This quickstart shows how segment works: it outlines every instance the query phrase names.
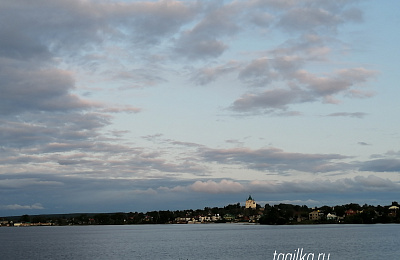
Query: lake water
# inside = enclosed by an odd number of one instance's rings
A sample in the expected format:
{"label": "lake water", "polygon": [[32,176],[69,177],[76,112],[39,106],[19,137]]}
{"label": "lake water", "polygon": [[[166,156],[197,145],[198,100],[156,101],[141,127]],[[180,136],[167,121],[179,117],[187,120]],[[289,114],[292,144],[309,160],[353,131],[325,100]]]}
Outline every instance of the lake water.
{"label": "lake water", "polygon": [[[275,226],[232,224],[186,224],[181,225],[140,225],[106,226],[16,227],[0,227],[0,259],[97,259],[176,259],[247,259],[251,260],[264,259],[273,260],[276,250],[275,260],[284,260],[282,253],[286,255],[286,260],[302,260],[301,255],[307,254],[304,260],[312,260],[312,252],[317,260],[320,253],[320,260],[325,253],[325,260],[329,260],[374,259],[396,260],[400,259],[400,225],[393,224],[381,225],[313,225]],[[300,248],[300,254],[296,253]]]}

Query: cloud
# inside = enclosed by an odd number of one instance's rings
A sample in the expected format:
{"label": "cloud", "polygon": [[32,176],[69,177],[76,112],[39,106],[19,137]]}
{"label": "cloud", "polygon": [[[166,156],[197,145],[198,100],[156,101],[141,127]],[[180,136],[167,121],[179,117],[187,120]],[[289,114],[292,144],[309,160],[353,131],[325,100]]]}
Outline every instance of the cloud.
{"label": "cloud", "polygon": [[[0,48],[5,54],[26,62],[32,57],[36,57],[34,67],[40,61],[39,67],[43,66],[56,65],[52,57],[60,55],[73,57],[82,61],[88,56],[108,57],[102,53],[107,50],[107,44],[114,44],[126,56],[124,49],[134,46],[144,52],[143,56],[154,56],[146,44],[157,45],[165,44],[174,50],[174,54],[159,53],[174,60],[178,57],[187,57],[191,59],[205,59],[218,57],[229,48],[229,39],[240,32],[249,14],[255,13],[270,20],[274,19],[278,26],[292,30],[302,31],[308,28],[306,33],[301,33],[300,38],[292,41],[285,47],[279,47],[268,51],[273,57],[257,58],[246,65],[238,75],[239,79],[249,85],[264,86],[276,80],[289,81],[294,75],[299,84],[305,85],[270,89],[257,93],[247,93],[233,103],[232,108],[237,112],[245,112],[262,109],[286,109],[289,105],[315,101],[322,98],[327,102],[334,102],[332,96],[344,89],[366,80],[367,71],[362,69],[338,72],[338,78],[346,78],[354,82],[341,82],[333,77],[329,78],[318,77],[300,69],[304,61],[325,56],[329,49],[322,33],[308,30],[316,27],[326,28],[335,27],[346,21],[356,21],[357,9],[350,0],[340,4],[291,2],[277,3],[275,1],[242,3],[238,2],[226,3],[210,3],[169,1],[125,3],[121,2],[107,3],[88,2],[76,0],[55,2],[43,0],[33,7],[22,3],[9,4],[4,7],[4,21],[17,27],[10,35]],[[32,92],[37,93],[31,100],[16,99],[1,103],[0,112],[9,113],[24,109],[13,105],[25,100],[26,109],[52,110],[89,108],[94,104],[89,104],[70,92],[74,89],[73,77],[60,70],[44,68],[36,70],[31,67],[20,81],[21,75],[9,75],[11,82],[26,82],[28,78],[45,80],[44,88],[34,89],[43,82],[33,82]],[[114,78],[127,80],[135,86],[154,84],[164,81],[159,70],[150,74],[142,71],[154,70],[154,65],[145,67],[141,64],[137,69],[115,72]],[[223,74],[237,70],[237,65],[231,62],[213,68],[208,66],[201,69],[191,79],[198,84],[206,84],[215,80]],[[353,89],[348,89],[347,94],[351,96],[365,96],[369,94]],[[30,12],[29,16],[19,17],[19,21],[14,21],[20,12]],[[83,56],[80,52],[69,53],[81,45]],[[4,101],[16,93],[5,93]],[[24,45],[12,44],[21,42],[21,37],[25,37]],[[123,62],[116,62],[124,68]],[[282,5],[288,10],[283,12]],[[270,102],[276,97],[278,101]],[[24,89],[28,86],[20,85]]]}
{"label": "cloud", "polygon": [[[362,83],[375,74],[375,72],[361,68],[345,69],[336,72],[330,76],[320,77],[304,70],[298,70],[292,74],[293,78],[289,88],[281,88],[269,89],[262,92],[257,92],[244,94],[232,104],[231,109],[238,112],[261,111],[271,112],[277,109],[282,110],[286,110],[289,105],[313,102],[319,101],[325,103],[339,103],[333,97],[336,95],[345,95],[350,93]],[[359,116],[361,114],[354,114]]]}
{"label": "cloud", "polygon": [[269,171],[282,173],[291,170],[309,172],[315,173],[335,171],[346,168],[345,164],[336,161],[349,158],[345,156],[337,154],[307,154],[286,152],[280,149],[275,148],[259,149],[240,148],[224,149],[215,149],[205,148],[200,150],[200,154],[207,162],[216,162],[222,164],[233,164],[242,165],[251,169],[262,171]]}
{"label": "cloud", "polygon": [[[53,48],[62,47],[76,47],[78,43],[82,46],[89,45],[94,42],[99,43],[111,35],[118,39],[133,39],[138,43],[154,44],[167,35],[175,34],[183,23],[191,20],[195,10],[187,3],[176,1],[138,2],[125,3],[121,2],[98,3],[96,2],[75,0],[69,1],[53,1],[43,0],[37,2],[33,7],[23,1],[5,5],[3,9],[3,19],[11,20],[20,19],[20,23],[14,23],[14,27],[19,27],[23,33],[26,29],[33,33],[28,35],[37,35],[47,44],[51,44]],[[31,15],[23,16],[17,16],[18,12],[28,13]],[[20,25],[28,25],[27,29]]]}
{"label": "cloud", "polygon": [[231,61],[227,63],[219,66],[213,67],[208,66],[200,69],[192,73],[192,78],[190,79],[200,85],[204,85],[208,84],[229,73],[231,73],[237,70],[240,65],[237,61]]}
{"label": "cloud", "polygon": [[258,203],[262,203],[275,205],[282,204],[302,205],[315,205],[320,204],[320,202],[315,200],[309,199],[307,200],[286,200],[274,201],[256,202]]}
{"label": "cloud", "polygon": [[366,177],[362,176],[356,176],[354,179],[355,181],[364,186],[373,189],[377,188],[378,189],[385,188],[394,189],[398,187],[399,185],[388,179],[384,179],[373,175],[370,175]]}
{"label": "cloud", "polygon": [[379,159],[368,161],[361,163],[360,168],[361,171],[383,172],[400,172],[400,159],[396,159],[387,158],[383,159]]}
{"label": "cloud", "polygon": [[149,188],[145,190],[133,190],[132,193],[135,194],[153,195],[156,195],[157,193],[157,191],[151,188]]}
{"label": "cloud", "polygon": [[[177,33],[181,26],[190,21],[196,14],[196,4],[181,2],[183,1],[159,1],[155,2],[140,2],[126,3],[110,4],[110,6],[104,6],[104,11],[111,17],[104,16],[117,24],[116,25],[123,28],[125,32],[137,42],[141,42],[147,44],[155,44],[167,37]],[[110,8],[107,12],[107,8]]]}
{"label": "cloud", "polygon": [[388,179],[381,178],[375,175],[363,176],[360,175],[353,178],[343,178],[335,180],[322,179],[308,180],[294,180],[278,182],[270,181],[258,181],[260,180],[251,181],[246,188],[254,192],[271,193],[343,193],[347,193],[371,191],[396,191],[400,186],[399,184]]}
{"label": "cloud", "polygon": [[[212,179],[217,169],[251,169],[263,174],[279,173],[283,179],[295,173],[343,173],[349,170],[384,172],[398,172],[397,155],[381,155],[364,162],[346,162],[353,157],[334,153],[297,153],[275,148],[258,149],[236,141],[242,137],[224,135],[222,146],[211,148],[198,141],[204,138],[185,127],[192,127],[193,120],[205,117],[194,115],[180,127],[166,130],[164,121],[180,123],[172,115],[156,109],[165,108],[173,102],[191,102],[191,88],[201,84],[203,94],[215,95],[213,87],[207,91],[207,85],[225,83],[218,87],[225,106],[243,116],[266,113],[282,116],[295,116],[303,113],[292,107],[301,104],[339,104],[343,99],[368,98],[373,95],[367,88],[378,73],[343,56],[343,51],[351,51],[351,45],[342,41],[341,26],[362,21],[363,15],[356,1],[345,0],[335,1],[256,0],[248,1],[129,1],[37,0],[34,5],[28,0],[3,2],[0,13],[0,54],[0,130],[1,198],[16,209],[40,209],[41,205],[32,204],[32,197],[49,198],[47,202],[37,199],[53,211],[60,210],[64,204],[73,209],[104,205],[111,208],[142,203],[132,198],[152,198],[155,204],[174,198],[194,198],[200,193],[235,195],[253,190],[278,193],[282,189],[304,192],[344,190],[392,189],[397,186],[384,179],[361,177],[351,179],[260,183],[229,179]],[[361,112],[343,112],[328,115],[362,118],[368,114]],[[196,135],[195,139],[173,140],[169,135]],[[171,100],[169,87],[176,90],[180,100]],[[225,148],[227,139],[241,148]],[[186,112],[187,108],[174,103],[179,110]],[[210,109],[224,109],[217,106]]]}
{"label": "cloud", "polygon": [[[289,194],[296,193],[309,194],[330,193],[345,193],[381,191],[396,191],[400,186],[399,184],[390,180],[373,175],[365,176],[358,175],[352,178],[341,178],[336,180],[322,179],[320,178],[312,180],[294,180],[276,181],[254,180],[250,182],[246,181],[222,179],[223,180],[199,180],[185,186],[181,185],[170,188],[164,187],[158,189],[167,192],[184,192],[186,193],[191,191],[210,194],[233,194],[237,193],[241,194],[247,192],[247,193],[268,194]],[[298,203],[307,204],[314,201],[309,199],[307,202],[296,202]],[[287,201],[286,203],[291,203]]]}
{"label": "cloud", "polygon": [[0,208],[4,210],[39,210],[45,209],[40,203],[36,203],[32,205],[21,205],[17,204],[7,205],[0,205]]}
{"label": "cloud", "polygon": [[340,112],[336,113],[329,114],[326,116],[335,117],[346,117],[361,118],[365,117],[367,114],[368,113],[358,112],[351,113],[345,112]]}
{"label": "cloud", "polygon": [[219,182],[217,182],[210,180],[204,182],[202,181],[197,181],[191,185],[190,184],[190,189],[196,192],[215,193],[213,194],[222,193],[236,193],[243,192],[244,188],[242,184],[229,180],[224,179]]}
{"label": "cloud", "polygon": [[220,56],[229,46],[222,40],[226,37],[231,37],[240,29],[236,23],[238,19],[239,10],[235,4],[227,4],[223,5],[219,3],[211,3],[209,7],[206,5],[202,7],[206,10],[204,17],[190,29],[183,31],[177,40],[174,48],[175,52],[184,57],[191,59],[201,59],[214,58]]}
{"label": "cloud", "polygon": [[175,51],[181,55],[186,56],[190,59],[200,59],[220,56],[227,48],[228,46],[219,40],[213,39],[205,40],[197,39],[193,39],[188,35],[184,35],[181,40],[180,45],[177,46]]}
{"label": "cloud", "polygon": [[4,189],[14,189],[25,188],[31,186],[58,186],[62,185],[62,183],[57,181],[54,181],[42,180],[38,178],[15,178],[13,179],[6,179],[0,180],[0,186]]}
{"label": "cloud", "polygon": [[74,87],[74,83],[71,75],[67,72],[55,69],[45,69],[39,70],[32,68],[19,69],[15,67],[3,66],[3,69],[0,73],[0,77],[3,79],[0,84],[0,88],[2,92],[0,99],[0,114],[6,115],[19,113],[29,111],[59,111],[84,110],[93,106],[88,102],[84,101],[77,96],[69,93]]}
{"label": "cloud", "polygon": [[316,30],[323,28],[336,28],[337,25],[342,22],[340,18],[336,15],[324,9],[319,8],[299,7],[290,10],[282,16],[278,24],[278,26],[290,31]]}
{"label": "cloud", "polygon": [[315,1],[307,1],[307,4],[299,0],[295,5],[292,4],[290,9],[282,15],[277,25],[289,31],[295,31],[328,30],[328,32],[336,32],[337,27],[345,22],[358,22],[362,20],[362,14],[359,9],[350,5],[356,1],[339,1],[334,3]]}
{"label": "cloud", "polygon": [[75,142],[82,141],[99,138],[98,130],[109,124],[109,118],[101,114],[95,113],[59,113],[55,112],[31,113],[26,112],[17,117],[11,117],[8,119],[0,120],[0,144],[6,147],[28,147],[34,145],[44,145],[52,143],[56,140],[60,143]]}
{"label": "cloud", "polygon": [[275,89],[273,90],[267,90],[261,93],[248,93],[243,95],[232,104],[231,109],[238,112],[265,111],[273,111],[274,109],[278,109],[285,110],[289,104],[302,103],[313,100],[312,96],[305,92],[300,89]]}
{"label": "cloud", "polygon": [[241,80],[252,86],[265,86],[271,82],[279,77],[279,73],[275,71],[271,68],[272,66],[271,61],[267,57],[258,58],[253,60],[242,69],[237,77]]}
{"label": "cloud", "polygon": [[302,70],[296,72],[296,78],[299,83],[303,84],[306,88],[314,93],[318,97],[328,97],[336,94],[343,93],[348,93],[354,87],[356,87],[360,84],[365,82],[376,74],[376,72],[362,68],[352,68],[348,69],[343,69],[336,71],[330,76],[324,77],[320,77],[306,71]]}
{"label": "cloud", "polygon": [[141,112],[142,109],[140,108],[129,106],[126,106],[122,107],[112,107],[106,108],[100,111],[107,113],[118,113],[122,112],[131,113],[137,113]]}

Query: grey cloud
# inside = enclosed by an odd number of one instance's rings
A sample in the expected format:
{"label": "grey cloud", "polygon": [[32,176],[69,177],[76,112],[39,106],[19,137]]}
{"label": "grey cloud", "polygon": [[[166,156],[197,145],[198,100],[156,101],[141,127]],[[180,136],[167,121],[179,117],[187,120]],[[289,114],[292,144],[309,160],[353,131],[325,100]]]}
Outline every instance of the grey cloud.
{"label": "grey cloud", "polygon": [[25,188],[31,186],[42,186],[40,187],[47,186],[57,186],[62,185],[62,183],[57,181],[43,180],[39,178],[13,178],[11,179],[6,179],[0,180],[0,187],[3,189],[16,189]]}
{"label": "grey cloud", "polygon": [[[50,174],[30,173],[21,174],[17,176],[5,175],[7,179],[13,178],[17,184],[19,179],[30,178],[35,178],[37,183],[39,181],[44,181],[61,183],[61,185],[49,185],[44,188],[44,186],[33,183],[26,182],[22,193],[20,188],[10,189],[0,189],[0,196],[8,199],[2,201],[1,206],[4,214],[6,205],[14,205],[31,206],[36,202],[46,209],[46,213],[87,212],[104,212],[105,209],[110,212],[122,211],[143,211],[150,210],[149,205],[141,204],[141,200],[147,200],[146,204],[151,203],[152,210],[159,210],[168,207],[167,209],[171,209],[167,202],[180,200],[187,201],[190,193],[184,192],[185,196],[185,200],[182,200],[182,194],[176,186],[183,185],[190,185],[189,181],[173,179],[165,176],[158,176],[156,180],[147,178],[105,178],[89,172],[85,174],[83,172],[78,174],[68,174],[68,176],[61,174],[54,175]],[[23,209],[18,213],[10,213],[21,215],[27,212]],[[27,201],[31,201],[34,198],[32,205],[20,202]],[[171,187],[171,189],[164,189],[161,187]],[[188,208],[194,205],[187,205]]]}
{"label": "grey cloud", "polygon": [[356,2],[352,0],[348,1],[344,0],[345,1],[311,1],[303,2],[297,1],[295,6],[292,4],[290,9],[282,15],[278,23],[278,26],[289,31],[305,31],[320,30],[321,32],[328,33],[325,31],[335,32],[338,26],[345,22],[358,22],[362,20],[362,12],[352,4]]}
{"label": "grey cloud", "polygon": [[195,39],[188,35],[182,38],[177,46],[175,51],[180,55],[185,56],[190,59],[203,59],[217,57],[221,55],[228,47],[225,43],[219,40],[213,39],[206,39],[208,40],[200,39]]}
{"label": "grey cloud", "polygon": [[271,68],[278,72],[280,76],[278,79],[289,80],[295,77],[296,72],[304,67],[304,65],[313,61],[324,61],[328,59],[328,55],[331,51],[333,38],[315,33],[311,32],[299,35],[298,37],[290,38],[275,48],[267,52],[267,56],[271,62]]}
{"label": "grey cloud", "polygon": [[[53,173],[57,172],[61,175],[79,175],[84,178],[90,176],[93,178],[158,178],[167,176],[171,177],[183,174],[203,175],[208,172],[207,167],[197,158],[192,156],[189,151],[181,155],[181,148],[172,149],[171,147],[159,150],[154,150],[150,148],[136,147],[131,145],[117,144],[113,144],[107,139],[98,134],[89,132],[91,133],[80,137],[70,136],[68,140],[64,133],[42,133],[49,138],[37,138],[28,142],[26,140],[15,137],[16,141],[10,140],[1,144],[2,150],[0,150],[1,159],[0,160],[3,166],[2,172],[14,172],[17,164],[20,171],[33,172]],[[26,133],[22,133],[23,138],[30,135]],[[173,159],[169,158],[171,154],[174,155]],[[28,133],[33,129],[27,129]]]}
{"label": "grey cloud", "polygon": [[[130,85],[133,85],[135,89],[136,88],[146,86],[152,86],[161,83],[167,82],[168,81],[161,76],[162,73],[160,68],[156,68],[153,63],[153,65],[146,68],[136,69],[131,70],[127,71],[120,71],[116,73],[112,76],[112,80],[121,80],[125,82]],[[110,73],[113,74],[113,72]]]}
{"label": "grey cloud", "polygon": [[219,182],[214,182],[216,181],[209,180],[205,182],[201,181],[197,181],[188,187],[192,190],[196,192],[200,192],[216,194],[221,193],[236,193],[243,192],[244,190],[244,186],[240,183],[229,180],[224,179]]}
{"label": "grey cloud", "polygon": [[167,36],[171,36],[179,30],[181,26],[190,21],[196,16],[196,10],[200,7],[196,4],[187,3],[175,1],[158,1],[160,2],[144,3],[146,2],[127,3],[111,4],[108,14],[110,19],[123,28],[125,32],[128,32],[128,37],[132,37],[136,42],[140,42],[153,44],[157,43]]}
{"label": "grey cloud", "polygon": [[325,179],[309,180],[271,181],[254,180],[249,182],[245,181],[226,179],[212,179],[198,180],[191,184],[182,184],[173,188],[168,188],[166,187],[162,190],[172,191],[176,190],[182,192],[192,191],[210,194],[230,194],[247,192],[251,192],[272,194],[276,193],[283,194],[289,193],[304,194],[321,194],[329,193],[338,194],[358,192],[371,192],[394,191],[398,191],[399,186],[400,185],[390,180],[373,175],[367,176],[356,176],[353,178],[341,178],[334,180]]}
{"label": "grey cloud", "polygon": [[63,165],[73,165],[86,164],[92,161],[86,160],[60,160],[59,159],[58,164]]}
{"label": "grey cloud", "polygon": [[304,180],[299,180],[278,182],[264,181],[253,181],[248,184],[249,189],[257,192],[274,193],[280,192],[309,193],[348,193],[358,191],[356,192],[387,191],[398,191],[399,185],[391,180],[378,177],[374,175],[367,176],[357,176],[353,178],[342,178],[335,180],[322,180],[322,179],[310,181]]}
{"label": "grey cloud", "polygon": [[263,58],[255,59],[241,70],[238,76],[240,80],[247,80],[252,79],[252,81],[251,85],[264,85],[276,77],[272,71],[271,73],[270,63],[268,59],[269,58]]}
{"label": "grey cloud", "polygon": [[29,60],[48,60],[51,56],[49,50],[43,45],[38,42],[32,40],[32,39],[18,31],[12,31],[10,28],[0,29],[2,36],[0,39],[0,56],[3,57],[15,59],[20,60],[28,59]]}
{"label": "grey cloud", "polygon": [[351,113],[347,112],[340,112],[336,113],[329,114],[326,116],[335,117],[345,117],[362,118],[364,117],[368,114],[361,112],[355,112]]}
{"label": "grey cloud", "polygon": [[348,9],[343,12],[343,18],[346,20],[356,22],[362,22],[364,20],[363,17],[364,16],[362,11],[360,9],[356,8],[353,7]]}
{"label": "grey cloud", "polygon": [[266,8],[283,9],[287,9],[294,6],[299,2],[295,0],[254,0],[250,2],[250,4],[258,8]]}
{"label": "grey cloud", "polygon": [[264,29],[268,28],[272,23],[274,18],[272,14],[265,12],[255,12],[254,15],[249,18],[250,22]]}
{"label": "grey cloud", "polygon": [[204,157],[204,160],[224,164],[234,164],[243,165],[249,168],[262,171],[285,172],[291,170],[310,172],[314,173],[335,171],[344,169],[347,165],[336,161],[349,158],[345,156],[337,154],[306,154],[285,152],[282,150],[274,148],[262,149],[254,150],[246,148],[234,148],[232,149],[200,149],[200,156]]}
{"label": "grey cloud", "polygon": [[304,7],[300,7],[291,10],[286,13],[279,21],[278,25],[288,30],[297,31],[319,29],[320,27],[325,28],[333,28],[343,21],[340,18],[334,14],[322,9],[317,9]]}
{"label": "grey cloud", "polygon": [[307,92],[298,88],[291,89],[281,89],[267,90],[261,93],[253,93],[245,94],[241,97],[235,101],[231,107],[235,111],[240,112],[263,111],[272,112],[267,109],[286,109],[288,105],[297,103],[301,103],[314,101],[314,98]]}
{"label": "grey cloud", "polygon": [[314,92],[316,96],[321,97],[327,97],[341,93],[348,93],[353,87],[357,87],[358,85],[363,83],[375,75],[376,72],[362,68],[352,68],[350,69],[345,69],[338,71],[329,77],[320,77],[303,70],[296,73],[296,80],[300,83],[305,85],[309,90]]}
{"label": "grey cloud", "polygon": [[159,133],[156,134],[144,136],[142,136],[142,138],[147,140],[150,141],[154,141],[163,136],[163,134]]}
{"label": "grey cloud", "polygon": [[370,175],[366,177],[364,176],[357,176],[353,179],[357,182],[365,187],[367,187],[371,189],[395,189],[400,186],[399,185],[388,179],[384,179],[376,176],[374,175]]}
{"label": "grey cloud", "polygon": [[[7,24],[11,24],[9,29],[22,35],[18,37],[26,37],[33,46],[41,46],[37,48],[46,52],[51,49],[55,49],[75,47],[84,47],[88,41],[92,43],[93,40],[100,41],[100,34],[96,34],[101,28],[102,24],[98,17],[99,11],[95,5],[91,5],[86,2],[76,0],[68,1],[56,1],[40,0],[33,5],[28,1],[20,1],[5,5],[2,9],[0,19]],[[16,36],[13,41],[19,40]]]}
{"label": "grey cloud", "polygon": [[1,146],[21,147],[28,146],[33,144],[40,143],[50,142],[52,137],[54,137],[55,133],[54,129],[49,129],[44,126],[38,125],[32,125],[28,123],[8,121],[2,120],[0,123],[0,140]]}
{"label": "grey cloud", "polygon": [[187,142],[178,141],[172,140],[168,140],[170,143],[174,145],[178,145],[188,147],[202,147],[203,145],[197,143]]}
{"label": "grey cloud", "polygon": [[102,109],[101,111],[107,113],[118,113],[122,112],[131,113],[138,113],[142,110],[140,108],[128,106],[124,106],[126,107],[114,107]]}
{"label": "grey cloud", "polygon": [[0,205],[0,209],[7,210],[30,210],[34,209],[39,210],[45,209],[40,203],[36,203],[32,205],[21,205],[17,204],[7,205]]}
{"label": "grey cloud", "polygon": [[379,159],[368,161],[361,163],[360,168],[361,171],[385,172],[400,172],[400,159],[384,158],[386,159]]}
{"label": "grey cloud", "polygon": [[241,67],[238,77],[242,82],[249,86],[263,87],[263,91],[247,93],[235,100],[230,108],[237,112],[254,113],[272,113],[279,114],[277,110],[287,110],[290,105],[309,102],[338,103],[337,96],[352,98],[363,98],[370,97],[374,94],[362,89],[363,85],[376,75],[376,72],[365,68],[347,68],[320,75],[314,74],[304,69],[305,64],[315,61],[321,61],[328,60],[333,47],[339,43],[331,32],[336,32],[339,25],[345,22],[361,21],[362,13],[355,5],[357,1],[349,1],[336,2],[324,1],[282,1],[278,3],[274,1],[252,1],[250,5],[255,6],[264,12],[268,9],[274,15],[273,20],[278,22],[274,24],[291,32],[295,32],[294,37],[290,38],[281,45],[266,52],[263,57],[254,59]]}
{"label": "grey cloud", "polygon": [[299,69],[304,62],[300,56],[294,55],[290,56],[286,55],[274,55],[273,58],[264,57],[255,59],[241,69],[238,78],[248,85],[258,87],[268,87],[272,82],[281,80],[285,80],[293,78],[293,76],[297,69]]}
{"label": "grey cloud", "polygon": [[27,147],[37,145],[44,147],[49,144],[56,143],[68,143],[70,145],[78,141],[96,140],[99,136],[99,129],[109,124],[109,119],[102,114],[90,113],[59,113],[44,112],[40,113],[25,113],[21,114],[16,117],[6,117],[0,121],[0,145],[7,147]]}
{"label": "grey cloud", "polygon": [[227,63],[219,66],[213,67],[205,67],[199,70],[192,73],[192,80],[198,84],[203,85],[207,84],[216,80],[220,77],[226,74],[234,72],[238,69],[240,65],[237,61],[231,61]]}
{"label": "grey cloud", "polygon": [[[292,104],[320,101],[328,103],[334,103],[338,102],[332,98],[336,95],[350,93],[361,84],[371,77],[375,75],[374,71],[367,70],[363,68],[355,68],[353,69],[345,69],[337,72],[329,77],[320,77],[303,70],[299,70],[294,73],[292,81],[289,82],[290,89],[278,88],[257,93],[244,94],[244,95],[235,101],[231,107],[235,111],[242,112],[257,111],[261,110],[270,112],[276,109],[287,109],[288,106]],[[360,114],[353,114],[359,116],[363,116]],[[297,81],[297,84],[293,82],[293,80]]]}
{"label": "grey cloud", "polygon": [[222,40],[225,37],[229,37],[236,33],[239,28],[236,22],[238,19],[238,8],[234,5],[226,5],[212,4],[212,6],[206,6],[210,11],[212,7],[214,10],[205,14],[201,21],[196,24],[193,28],[182,32],[180,36],[176,41],[175,51],[181,55],[193,59],[201,59],[219,57],[229,46]]}
{"label": "grey cloud", "polygon": [[[339,161],[348,157],[337,155],[287,153],[279,149],[239,150],[205,148],[202,144],[159,139],[160,135],[144,136],[145,140],[154,141],[157,147],[140,147],[129,144],[116,144],[118,140],[109,138],[101,133],[113,121],[109,113],[122,112],[139,112],[139,108],[120,105],[110,108],[87,101],[75,94],[75,75],[59,68],[77,65],[79,69],[102,70],[104,61],[119,63],[117,67],[123,69],[123,73],[101,71],[106,76],[140,86],[166,82],[161,66],[152,62],[150,70],[126,68],[123,63],[128,59],[141,62],[144,56],[149,61],[158,55],[163,56],[158,62],[170,62],[177,67],[182,65],[175,62],[178,56],[202,61],[221,56],[230,46],[230,37],[237,36],[248,23],[257,24],[256,30],[267,29],[277,24],[302,35],[248,62],[220,62],[218,66],[203,67],[191,75],[196,84],[208,84],[230,73],[238,73],[239,79],[247,85],[267,88],[255,93],[246,93],[231,106],[236,112],[266,111],[277,110],[283,114],[297,113],[285,110],[292,104],[322,100],[327,95],[346,94],[351,97],[368,96],[354,90],[355,85],[367,82],[373,75],[369,71],[361,69],[344,70],[329,74],[325,85],[318,75],[296,73],[310,60],[321,60],[327,57],[329,42],[320,28],[334,29],[343,20],[360,21],[361,13],[356,9],[340,8],[346,1],[335,4],[327,3],[337,1],[309,1],[314,9],[307,9],[296,0],[234,1],[231,5],[220,1],[205,2],[199,1],[102,2],[74,0],[39,0],[34,2],[23,0],[19,1],[3,1],[0,10],[0,79],[0,149],[2,172],[1,186],[16,190],[9,194],[2,188],[0,193],[16,201],[8,203],[20,209],[31,207],[17,202],[32,198],[32,194],[50,198],[42,205],[58,207],[64,203],[76,210],[76,203],[85,198],[86,206],[106,203],[110,205],[135,203],[130,195],[159,192],[158,185],[173,186],[167,179],[175,180],[184,174],[207,175],[209,163],[234,164],[262,171],[290,171],[329,172],[351,167]],[[220,192],[229,191],[241,186],[231,182],[224,183],[220,181],[212,190]],[[110,49],[119,50],[124,60],[120,61],[109,53]],[[378,161],[370,161],[364,167],[383,169]],[[310,14],[309,19],[295,16],[302,13]],[[178,186],[189,186],[188,182],[180,181]],[[267,85],[283,80],[272,88]],[[299,21],[299,27],[292,26],[294,21]],[[395,162],[389,169],[396,170]],[[208,190],[199,183],[198,187]],[[365,183],[372,181],[359,179]]]}
{"label": "grey cloud", "polygon": [[62,55],[68,59],[72,58],[82,59],[78,56],[85,51],[85,55],[99,53],[107,44],[111,43],[124,49],[133,46],[148,50],[148,44],[156,44],[171,37],[179,31],[181,27],[192,20],[196,15],[198,4],[173,1],[143,2],[126,3],[122,2],[97,2],[76,0],[66,1],[59,1],[39,0],[33,5],[28,1],[23,1],[4,3],[0,12],[0,23],[8,26],[0,27],[1,34],[9,36],[0,40],[0,54],[25,59],[35,57],[37,63],[38,56],[47,61],[55,54]]}
{"label": "grey cloud", "polygon": [[74,82],[72,78],[67,72],[55,69],[49,69],[37,70],[33,68],[23,70],[13,67],[4,67],[0,74],[1,80],[0,87],[2,94],[0,97],[0,114],[6,115],[19,113],[27,111],[56,111],[79,110],[90,108],[90,103],[84,101],[69,92],[74,88]]}

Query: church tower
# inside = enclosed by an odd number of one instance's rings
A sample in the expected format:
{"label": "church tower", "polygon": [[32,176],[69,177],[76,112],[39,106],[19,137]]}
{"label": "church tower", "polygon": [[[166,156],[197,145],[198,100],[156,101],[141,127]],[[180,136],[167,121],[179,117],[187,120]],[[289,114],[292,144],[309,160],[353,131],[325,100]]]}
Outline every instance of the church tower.
{"label": "church tower", "polygon": [[256,202],[254,200],[251,196],[250,194],[247,200],[246,199],[245,208],[257,209],[256,208]]}

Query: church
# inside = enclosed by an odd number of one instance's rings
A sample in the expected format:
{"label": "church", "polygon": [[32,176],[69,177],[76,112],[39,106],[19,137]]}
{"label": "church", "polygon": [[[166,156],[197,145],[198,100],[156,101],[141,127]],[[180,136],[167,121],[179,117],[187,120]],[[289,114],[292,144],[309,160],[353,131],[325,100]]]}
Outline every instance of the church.
{"label": "church", "polygon": [[255,201],[251,196],[250,194],[247,200],[246,199],[245,208],[257,209],[256,208],[256,203]]}

